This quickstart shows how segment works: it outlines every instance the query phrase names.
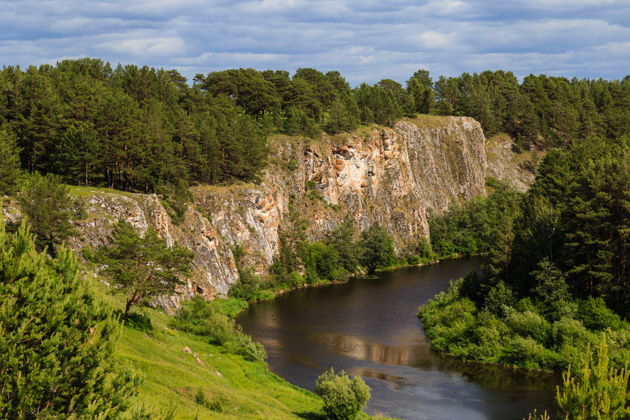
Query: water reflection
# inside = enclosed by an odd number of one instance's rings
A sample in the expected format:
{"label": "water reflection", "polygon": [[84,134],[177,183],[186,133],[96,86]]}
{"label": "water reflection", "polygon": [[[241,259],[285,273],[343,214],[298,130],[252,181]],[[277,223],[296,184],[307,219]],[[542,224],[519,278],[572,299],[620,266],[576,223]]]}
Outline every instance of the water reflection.
{"label": "water reflection", "polygon": [[469,259],[442,263],[418,269],[402,270],[385,274],[377,279],[352,281],[348,284],[312,289],[304,289],[281,296],[275,300],[254,304],[239,320],[245,331],[265,345],[271,370],[300,387],[312,389],[318,374],[331,367],[364,377],[373,390],[368,410],[372,414],[381,413],[407,419],[513,419],[525,417],[531,409],[553,409],[553,391],[558,377],[470,363],[435,355],[415,315],[417,306],[447,287],[449,281],[479,267],[481,259]]}
{"label": "water reflection", "polygon": [[396,346],[391,346],[376,342],[371,342],[355,336],[314,332],[308,332],[308,338],[323,345],[327,351],[355,359],[401,366],[419,366],[428,355],[429,347],[416,345]]}

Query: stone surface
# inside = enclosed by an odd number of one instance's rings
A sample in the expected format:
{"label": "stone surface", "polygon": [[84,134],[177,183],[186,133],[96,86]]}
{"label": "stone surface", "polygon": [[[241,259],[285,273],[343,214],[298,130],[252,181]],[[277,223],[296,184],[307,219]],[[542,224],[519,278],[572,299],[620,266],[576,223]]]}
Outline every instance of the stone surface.
{"label": "stone surface", "polygon": [[473,119],[464,117],[435,117],[423,116],[412,120],[406,119],[389,128],[378,127],[362,128],[354,132],[315,140],[278,136],[270,140],[270,162],[259,185],[241,184],[226,186],[197,186],[192,188],[193,200],[180,223],[175,224],[156,195],[132,194],[95,189],[84,192],[88,218],[76,222],[81,235],[70,244],[78,250],[86,246],[96,248],[107,243],[113,224],[120,219],[126,220],[143,232],[151,225],[170,244],[177,242],[194,252],[193,273],[178,296],[163,296],[155,302],[172,313],[182,300],[197,295],[209,299],[226,294],[239,277],[232,250],[239,245],[245,252],[245,261],[261,273],[265,272],[279,251],[279,229],[284,225],[290,201],[310,223],[308,234],[311,240],[320,239],[335,228],[344,217],[353,217],[362,230],[378,222],[392,234],[398,250],[413,247],[421,237],[428,235],[428,214],[444,212],[450,206],[484,193],[487,168],[485,140],[480,124]]}

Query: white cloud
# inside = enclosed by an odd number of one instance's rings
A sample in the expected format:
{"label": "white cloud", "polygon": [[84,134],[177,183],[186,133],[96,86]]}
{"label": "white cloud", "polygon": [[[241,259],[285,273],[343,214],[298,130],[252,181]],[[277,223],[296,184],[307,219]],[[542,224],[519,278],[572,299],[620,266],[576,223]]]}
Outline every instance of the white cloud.
{"label": "white cloud", "polygon": [[500,0],[292,0],[119,0],[81,1],[77,0],[4,0],[0,17],[0,64],[38,64],[66,57],[94,56],[114,62],[133,63],[180,69],[188,76],[224,68],[241,67],[292,69],[309,66],[324,70],[339,70],[354,84],[364,81],[373,82],[385,77],[403,81],[419,68],[428,68],[434,75],[481,71],[488,68],[513,70],[519,75],[542,72],[579,77],[623,77],[630,67],[630,3],[626,0],[529,0],[517,3]]}

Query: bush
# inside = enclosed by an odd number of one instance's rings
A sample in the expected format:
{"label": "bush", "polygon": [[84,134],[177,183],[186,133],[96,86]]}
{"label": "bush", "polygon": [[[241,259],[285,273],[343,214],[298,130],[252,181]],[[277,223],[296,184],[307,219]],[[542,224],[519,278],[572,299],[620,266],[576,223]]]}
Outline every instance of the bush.
{"label": "bush", "polygon": [[393,265],[396,261],[396,256],[393,244],[393,240],[386,230],[377,223],[362,233],[360,245],[361,247],[361,263],[370,273],[374,273],[377,269],[387,267]]}
{"label": "bush", "polygon": [[229,297],[239,298],[248,301],[256,299],[258,293],[261,288],[262,282],[251,267],[238,268],[239,278],[236,284],[233,285],[229,292]]}
{"label": "bush", "polygon": [[57,257],[51,258],[35,250],[34,239],[23,223],[16,234],[7,234],[0,223],[0,316],[0,419],[120,418],[135,394],[139,380],[132,371],[122,367],[113,355],[120,328],[110,309],[94,299],[80,274],[79,265],[72,251],[62,247],[57,250]]}
{"label": "bush", "polygon": [[339,269],[341,266],[338,252],[332,247],[322,242],[303,242],[300,246],[299,254],[306,274],[306,281],[310,284],[314,283],[321,279],[330,281],[338,279],[339,275]]}
{"label": "bush", "polygon": [[551,330],[551,327],[548,321],[536,313],[530,311],[518,312],[511,310],[506,317],[506,323],[513,332],[523,337],[530,337],[540,343],[543,344],[548,343]]}
{"label": "bush", "polygon": [[504,350],[500,358],[501,362],[529,369],[539,368],[544,365],[545,349],[540,343],[529,337],[525,338],[520,336],[515,336]]}
{"label": "bush", "polygon": [[208,337],[210,342],[224,347],[227,352],[243,356],[245,360],[254,361],[264,361],[266,357],[264,347],[259,343],[253,341],[251,337],[244,333],[234,321],[219,309],[217,303],[209,303],[199,296],[183,303],[172,322],[172,326],[177,329],[197,335]]}
{"label": "bush", "polygon": [[323,408],[327,418],[343,420],[355,418],[358,413],[364,408],[371,396],[370,392],[371,390],[360,377],[348,377],[343,370],[336,375],[332,367],[329,371],[325,372],[319,376],[316,382],[315,393],[322,397],[324,403]]}
{"label": "bush", "polygon": [[124,321],[125,325],[131,328],[144,332],[148,332],[154,329],[150,318],[142,314],[136,313],[129,313],[127,317]]}
{"label": "bush", "polygon": [[562,415],[571,419],[621,419],[630,417],[630,393],[628,387],[630,376],[630,371],[627,367],[617,370],[609,365],[608,347],[606,337],[603,333],[594,353],[589,346],[581,358],[575,374],[569,370],[563,374],[563,385],[557,389],[556,400]]}
{"label": "bush", "polygon": [[587,328],[595,330],[603,330],[607,328],[618,329],[621,325],[621,321],[620,317],[607,307],[605,301],[600,297],[596,298],[590,297],[584,301],[580,302],[578,309],[578,319],[580,319]]}
{"label": "bush", "polygon": [[499,281],[496,286],[491,289],[490,290],[485,300],[484,305],[487,310],[496,315],[500,316],[504,316],[504,306],[511,306],[514,302],[513,292],[503,281]]}

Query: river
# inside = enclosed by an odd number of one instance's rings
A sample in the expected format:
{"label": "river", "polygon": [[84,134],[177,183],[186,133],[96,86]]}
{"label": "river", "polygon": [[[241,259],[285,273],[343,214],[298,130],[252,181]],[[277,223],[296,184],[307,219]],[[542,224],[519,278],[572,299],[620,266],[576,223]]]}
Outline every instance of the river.
{"label": "river", "polygon": [[557,376],[463,362],[435,354],[423,332],[421,323],[416,317],[417,307],[447,287],[450,281],[479,268],[483,261],[480,257],[446,261],[430,266],[397,270],[383,274],[374,279],[354,279],[346,284],[298,290],[282,295],[273,300],[254,304],[238,318],[243,330],[265,345],[271,370],[295,385],[312,390],[317,377],[327,368],[344,369],[351,375],[361,375],[372,389],[372,396],[366,412],[408,419],[522,419],[533,409],[553,411],[553,397]]}

